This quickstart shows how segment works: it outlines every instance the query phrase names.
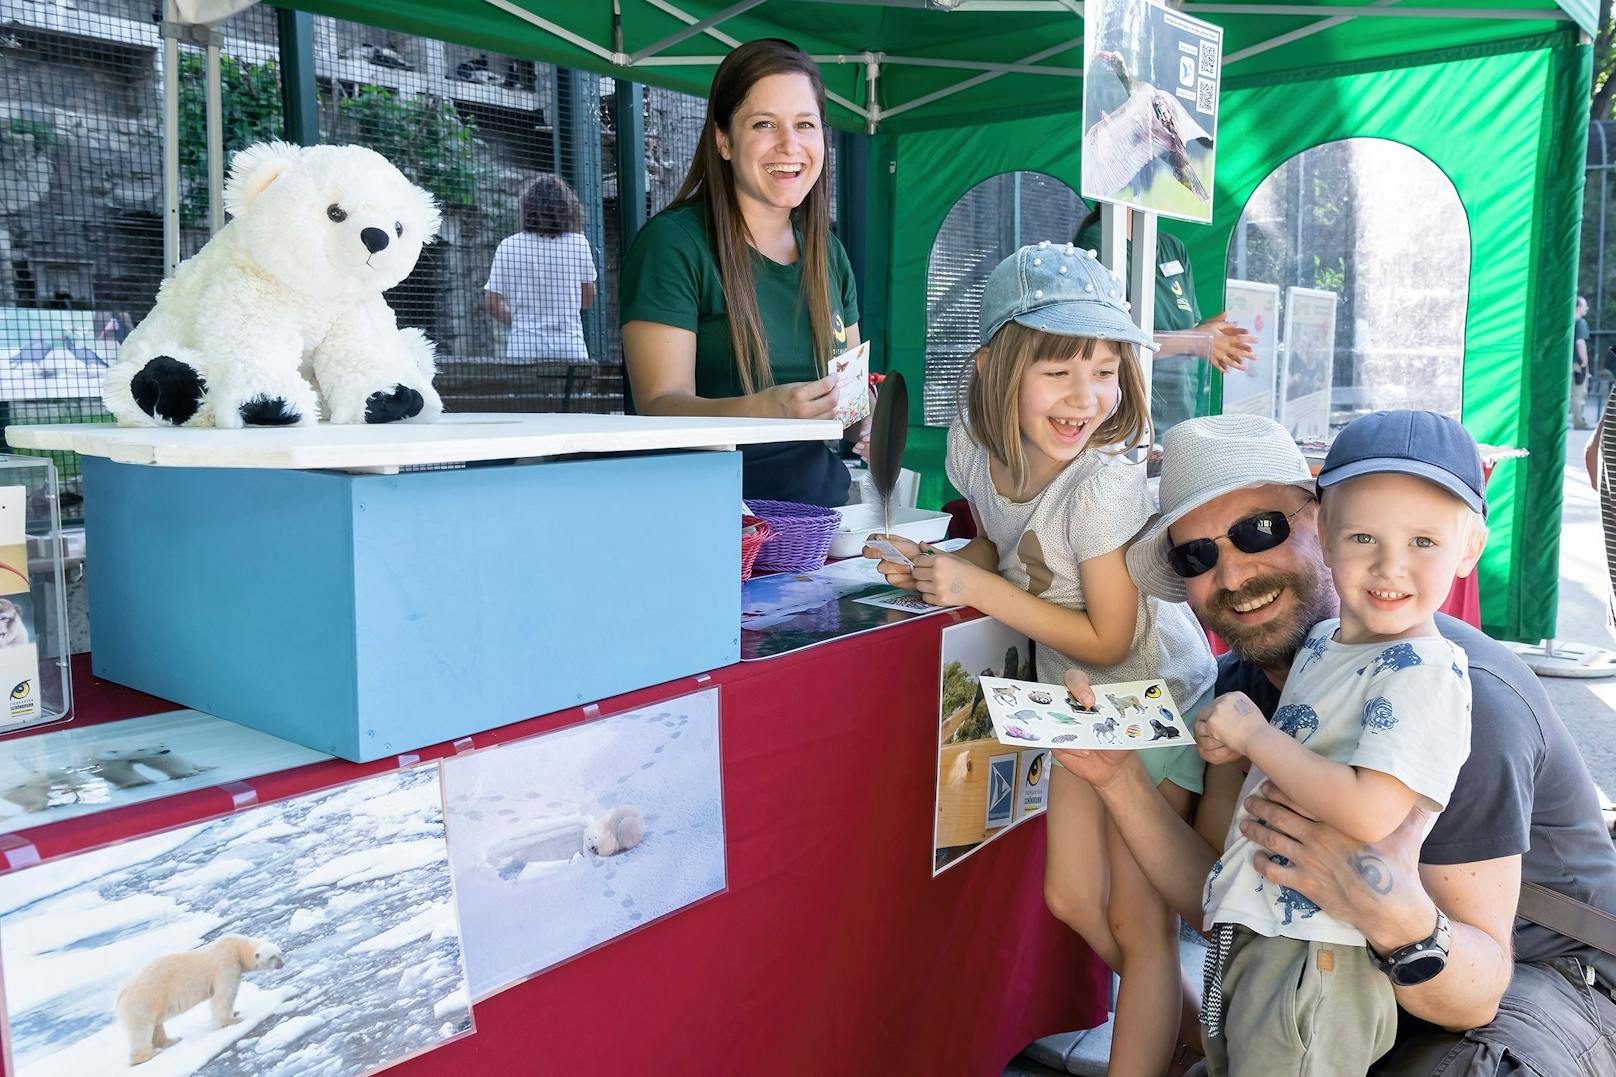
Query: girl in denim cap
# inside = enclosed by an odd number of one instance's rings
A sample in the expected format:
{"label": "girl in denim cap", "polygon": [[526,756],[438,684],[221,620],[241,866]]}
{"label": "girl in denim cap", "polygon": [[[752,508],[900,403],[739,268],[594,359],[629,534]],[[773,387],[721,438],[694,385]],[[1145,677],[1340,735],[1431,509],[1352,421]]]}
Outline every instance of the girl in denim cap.
{"label": "girl in denim cap", "polygon": [[[1162,678],[1187,716],[1212,686],[1215,668],[1205,638],[1187,607],[1141,596],[1128,576],[1123,551],[1153,511],[1143,468],[1122,457],[1125,450],[1150,442],[1150,425],[1137,349],[1154,345],[1130,318],[1120,282],[1090,252],[1046,242],[1017,251],[990,274],[983,300],[981,339],[962,414],[948,434],[948,477],[970,502],[980,536],[955,554],[941,554],[892,538],[914,567],[881,561],[884,577],[939,604],[972,606],[1035,641],[1038,680],[1060,684],[1067,670],[1081,666],[1095,683]],[[1177,920],[1137,867],[1089,785],[1056,767],[1051,780],[1047,830],[1046,899],[1052,911],[1081,934],[1095,952],[1121,976],[1109,1073],[1158,1077],[1168,1068],[1181,1027],[1196,1035],[1194,992],[1183,985],[1177,957]],[[1192,745],[1145,750],[1141,757],[1164,795],[1183,816],[1202,787],[1203,765]]]}

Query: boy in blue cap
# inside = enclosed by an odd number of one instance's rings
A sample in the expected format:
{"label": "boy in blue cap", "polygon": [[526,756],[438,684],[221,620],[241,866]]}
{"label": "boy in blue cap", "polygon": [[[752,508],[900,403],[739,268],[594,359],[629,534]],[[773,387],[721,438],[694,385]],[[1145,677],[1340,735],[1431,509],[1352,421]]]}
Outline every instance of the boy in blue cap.
{"label": "boy in blue cap", "polygon": [[[1271,724],[1241,692],[1222,695],[1197,717],[1196,743],[1209,763],[1251,760],[1241,801],[1267,777],[1291,793],[1305,813],[1360,841],[1373,844],[1393,832],[1416,804],[1440,811],[1469,752],[1470,691],[1465,653],[1440,635],[1434,620],[1456,577],[1473,571],[1486,537],[1482,466],[1475,442],[1456,420],[1430,412],[1398,411],[1362,416],[1339,434],[1318,477],[1321,549],[1340,600],[1340,617],[1320,621],[1296,655]],[[1263,881],[1254,864],[1262,849],[1244,836],[1248,815],[1241,807],[1205,886],[1205,925],[1213,933],[1204,1009],[1208,1070],[1212,1077],[1361,1074],[1392,1046],[1397,1020],[1392,980],[1413,985],[1441,971],[1445,924],[1440,915],[1429,962],[1413,954],[1376,955],[1357,931],[1328,917],[1303,894]],[[1198,551],[1179,547],[1173,555],[1194,558]]]}

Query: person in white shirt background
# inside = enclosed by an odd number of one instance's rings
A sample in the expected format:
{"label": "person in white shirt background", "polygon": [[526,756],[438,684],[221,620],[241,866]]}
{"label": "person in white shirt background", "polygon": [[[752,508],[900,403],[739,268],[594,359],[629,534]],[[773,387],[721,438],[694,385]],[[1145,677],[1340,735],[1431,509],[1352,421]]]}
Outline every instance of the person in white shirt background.
{"label": "person in white shirt background", "polygon": [[593,253],[583,233],[581,207],[574,192],[560,177],[548,173],[533,179],[518,198],[522,231],[503,239],[495,252],[484,296],[484,309],[496,320],[510,328],[504,357],[510,361],[589,362],[580,314],[591,307],[595,299],[597,274]]}

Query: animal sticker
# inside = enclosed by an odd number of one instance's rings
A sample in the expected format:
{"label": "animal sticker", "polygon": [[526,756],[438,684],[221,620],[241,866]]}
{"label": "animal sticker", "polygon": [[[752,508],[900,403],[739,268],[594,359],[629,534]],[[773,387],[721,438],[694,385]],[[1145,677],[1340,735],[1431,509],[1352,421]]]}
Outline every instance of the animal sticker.
{"label": "animal sticker", "polygon": [[1096,685],[1080,699],[1064,686],[1013,680],[985,675],[979,679],[997,740],[1019,748],[1040,745],[1068,748],[1113,749],[1138,749],[1169,742],[1176,744],[1191,744],[1190,734],[1165,683],[1159,680]]}

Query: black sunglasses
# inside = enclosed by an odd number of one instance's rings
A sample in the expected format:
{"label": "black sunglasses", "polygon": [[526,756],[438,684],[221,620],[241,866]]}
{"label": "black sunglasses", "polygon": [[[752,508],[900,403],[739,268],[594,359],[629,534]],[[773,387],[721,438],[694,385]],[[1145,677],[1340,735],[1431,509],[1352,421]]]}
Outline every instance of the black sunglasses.
{"label": "black sunglasses", "polygon": [[[1264,552],[1283,544],[1291,534],[1290,519],[1302,511],[1305,505],[1288,514],[1275,510],[1261,513],[1236,522],[1227,532],[1227,538],[1237,550],[1249,554]],[[1211,570],[1218,561],[1217,537],[1193,539],[1168,549],[1168,560],[1176,574],[1185,579],[1199,576]]]}

